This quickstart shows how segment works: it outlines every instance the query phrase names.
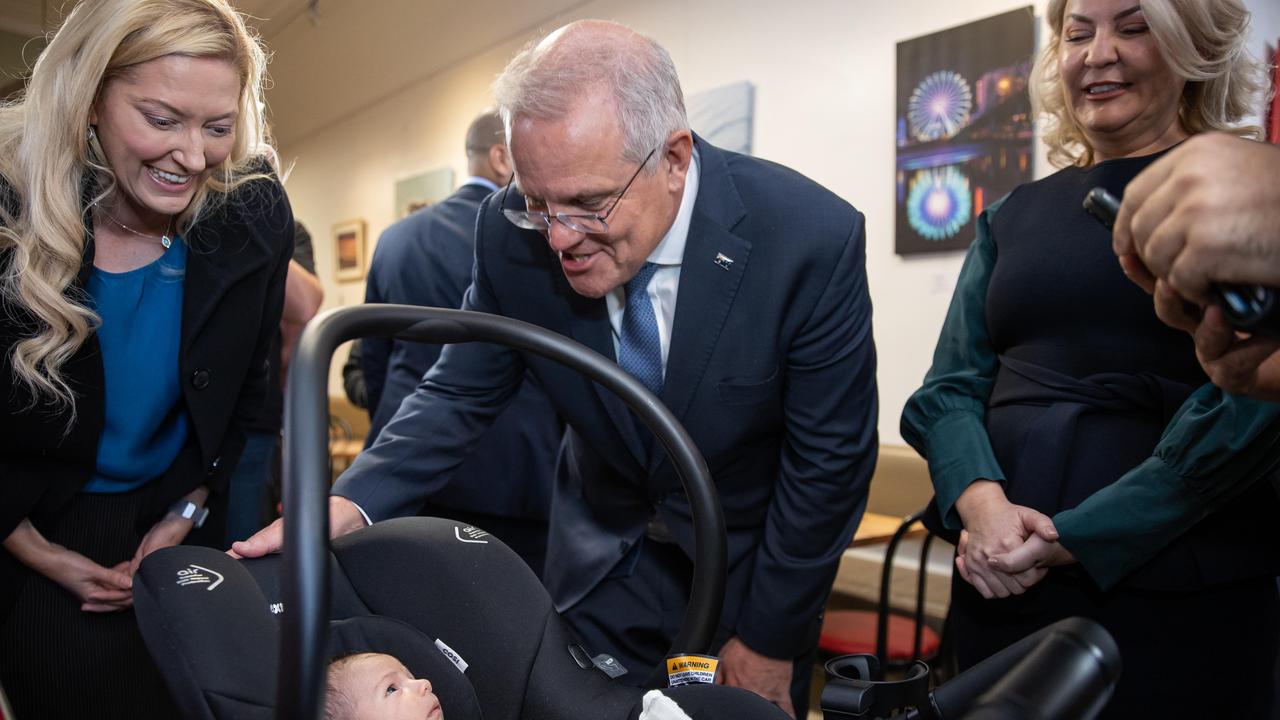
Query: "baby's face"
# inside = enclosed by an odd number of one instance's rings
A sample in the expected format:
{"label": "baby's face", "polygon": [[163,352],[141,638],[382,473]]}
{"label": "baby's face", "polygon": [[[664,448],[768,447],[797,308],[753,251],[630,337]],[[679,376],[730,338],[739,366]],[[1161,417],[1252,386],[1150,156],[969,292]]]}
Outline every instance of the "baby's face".
{"label": "baby's face", "polygon": [[354,659],[346,672],[346,694],[353,702],[356,720],[443,720],[441,707],[429,681],[425,679],[417,679],[393,656],[382,654],[365,654]]}

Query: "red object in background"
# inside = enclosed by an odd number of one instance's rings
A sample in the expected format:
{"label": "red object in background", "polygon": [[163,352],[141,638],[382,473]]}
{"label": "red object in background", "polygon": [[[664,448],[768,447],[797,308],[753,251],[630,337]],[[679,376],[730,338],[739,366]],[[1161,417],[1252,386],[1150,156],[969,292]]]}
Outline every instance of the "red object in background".
{"label": "red object in background", "polygon": [[1268,46],[1267,54],[1271,59],[1271,83],[1272,97],[1267,109],[1265,126],[1267,141],[1274,144],[1280,144],[1280,39],[1275,48]]}
{"label": "red object in background", "polygon": [[[875,654],[878,616],[875,611],[843,610],[826,611],[822,627],[819,646],[822,651],[835,655],[860,653]],[[881,662],[910,662],[916,659],[932,658],[938,654],[941,642],[940,636],[933,628],[926,626],[922,628],[921,646],[917,656],[914,646],[915,624],[913,618],[890,614],[888,619],[887,658],[880,658]]]}

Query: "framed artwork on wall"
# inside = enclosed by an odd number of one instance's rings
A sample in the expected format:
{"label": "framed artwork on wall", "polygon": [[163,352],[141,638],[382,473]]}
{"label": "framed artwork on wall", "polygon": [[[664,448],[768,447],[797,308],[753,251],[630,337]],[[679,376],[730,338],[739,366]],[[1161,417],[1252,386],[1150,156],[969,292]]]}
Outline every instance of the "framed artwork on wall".
{"label": "framed artwork on wall", "polygon": [[1032,178],[1034,141],[1028,82],[1034,52],[1035,24],[1033,8],[1029,6],[897,44],[896,93],[895,252],[902,255],[966,249],[975,236],[975,221],[984,208]]}
{"label": "framed artwork on wall", "polygon": [[400,219],[415,211],[431,205],[445,198],[453,191],[454,173],[451,168],[440,168],[396,180],[394,188],[395,218]]}
{"label": "framed artwork on wall", "polygon": [[692,94],[686,98],[687,113],[691,128],[705,140],[719,148],[743,154],[751,155],[752,148],[754,101],[754,86],[746,80]]}
{"label": "framed artwork on wall", "polygon": [[335,257],[335,279],[340,282],[359,280],[364,277],[366,269],[366,254],[365,223],[363,219],[356,219],[335,224],[332,229],[332,234]]}

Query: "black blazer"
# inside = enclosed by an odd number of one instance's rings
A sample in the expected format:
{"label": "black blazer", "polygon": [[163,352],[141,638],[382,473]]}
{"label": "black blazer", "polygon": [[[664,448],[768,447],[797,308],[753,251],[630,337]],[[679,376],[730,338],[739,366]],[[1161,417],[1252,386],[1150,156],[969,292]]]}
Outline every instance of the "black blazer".
{"label": "black blazer", "polygon": [[[206,527],[192,533],[188,541],[221,545],[223,514],[217,512],[228,475],[235,467],[244,443],[240,425],[261,410],[266,394],[266,357],[271,337],[277,331],[283,306],[284,280],[293,246],[293,217],[282,187],[274,180],[255,180],[238,188],[226,201],[207,211],[184,237],[190,248],[183,291],[182,334],[179,364],[183,400],[191,419],[191,433],[173,464],[160,479],[152,484],[140,522],[152,525],[174,501],[200,485],[210,486],[212,511]],[[13,344],[29,333],[33,323],[25,311],[6,302],[0,313],[0,372],[7,388],[0,423],[0,537],[7,537],[23,518],[29,518],[37,529],[47,532],[65,505],[91,477],[104,420],[104,373],[96,335],[91,335],[62,368],[77,396],[76,422],[67,429],[65,414],[30,407],[30,397],[14,379],[10,355]],[[0,552],[0,617],[5,616],[27,570],[6,552]],[[86,227],[86,249],[79,276],[68,293],[82,293],[93,266],[94,248],[91,227]]]}
{"label": "black blazer", "polygon": [[[455,472],[454,481],[430,499],[434,506],[507,517],[536,519],[545,523],[549,513],[552,475],[563,429],[545,392],[534,382],[525,382],[514,400],[481,439],[476,450]],[[365,302],[459,308],[471,278],[474,254],[474,231],[481,202],[491,191],[481,184],[467,184],[436,205],[415,212],[386,229],[378,241],[369,272]],[[362,365],[367,383],[371,421],[367,445],[372,443],[405,397],[411,394],[441,353],[442,345],[369,337],[362,339]]]}
{"label": "black blazer", "polygon": [[[864,508],[877,450],[875,360],[864,260],[864,223],[862,213],[812,181],[778,165],[717,149],[696,138],[701,174],[679,282],[676,313],[661,399],[683,423],[706,459],[718,487],[727,522],[730,573],[722,623],[755,650],[776,657],[797,657],[816,644],[818,621],[840,559]],[[671,464],[660,450],[647,458],[634,422],[618,399],[576,373],[534,355],[474,344],[450,345],[416,392],[405,400],[378,443],[362,454],[334,488],[378,519],[407,514],[441,485],[474,444],[476,431],[514,395],[526,367],[539,380],[570,428],[555,481],[545,581],[561,611],[579,601],[639,539],[656,512],[686,553],[692,549],[690,511]],[[571,288],[543,236],[517,229],[502,217],[496,194],[485,201],[477,227],[475,274],[463,307],[525,320],[573,338],[607,357],[615,357],[605,301],[578,296]],[[509,192],[507,206],[523,208],[523,200]]]}

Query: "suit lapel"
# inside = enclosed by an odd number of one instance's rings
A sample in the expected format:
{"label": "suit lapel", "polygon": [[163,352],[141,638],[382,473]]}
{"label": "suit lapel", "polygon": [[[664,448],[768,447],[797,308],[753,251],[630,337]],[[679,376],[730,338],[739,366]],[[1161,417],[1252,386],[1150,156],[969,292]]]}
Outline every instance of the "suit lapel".
{"label": "suit lapel", "polygon": [[[559,291],[566,299],[570,320],[569,325],[572,338],[614,362],[617,361],[608,314],[607,305],[603,298],[595,299],[584,297],[573,291],[558,267],[553,267]],[[642,441],[636,428],[636,421],[627,405],[612,392],[593,382],[591,386],[605,408],[624,443],[639,464],[645,465],[645,454]]]}
{"label": "suit lapel", "polygon": [[[751,242],[730,232],[746,213],[729,173],[722,152],[695,137],[700,155],[700,175],[698,192],[681,267],[676,312],[661,399],[679,420],[684,420],[696,391],[703,378],[748,264]],[[666,451],[657,445],[649,460],[650,474],[666,459]]]}
{"label": "suit lapel", "polygon": [[[187,356],[193,342],[228,291],[239,280],[260,270],[268,260],[267,254],[258,251],[257,243],[246,234],[238,236],[230,233],[220,239],[213,233],[201,232],[201,228],[193,228],[188,243],[187,269],[184,281],[182,323],[183,357]],[[230,226],[243,231],[244,227]],[[210,225],[219,224],[211,221]]]}
{"label": "suit lapel", "polygon": [[[595,299],[584,297],[573,290],[559,265],[556,255],[540,235],[531,231],[515,231],[546,247],[548,270],[554,278],[556,291],[562,299],[567,315],[567,325],[570,337],[616,363],[616,356],[606,302],[603,298]],[[591,387],[603,406],[619,436],[639,467],[644,467],[646,454],[633,417],[628,407],[616,395],[592,381]],[[501,198],[503,207],[525,210],[523,201],[518,194],[511,193],[509,197]]]}

